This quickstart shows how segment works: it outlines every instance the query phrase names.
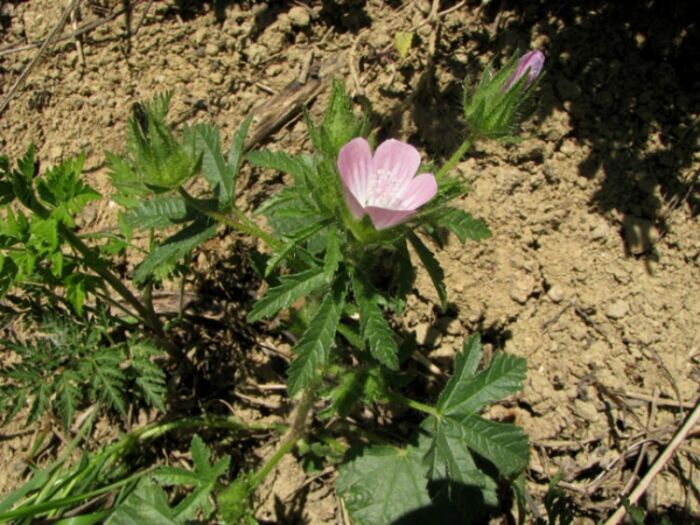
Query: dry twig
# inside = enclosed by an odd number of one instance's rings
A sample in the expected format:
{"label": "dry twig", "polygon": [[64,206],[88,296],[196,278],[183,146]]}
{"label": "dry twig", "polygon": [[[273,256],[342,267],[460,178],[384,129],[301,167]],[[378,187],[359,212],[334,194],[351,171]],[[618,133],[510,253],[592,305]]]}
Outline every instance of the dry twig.
{"label": "dry twig", "polygon": [[[658,456],[656,460],[649,470],[629,496],[628,500],[630,505],[634,505],[640,499],[656,476],[661,472],[668,462],[674,455],[677,450],[700,419],[700,396],[695,403],[694,409],[690,415],[678,429],[673,438],[662,453]],[[617,525],[624,517],[627,511],[624,506],[619,506],[615,512],[605,523],[605,525]]]}

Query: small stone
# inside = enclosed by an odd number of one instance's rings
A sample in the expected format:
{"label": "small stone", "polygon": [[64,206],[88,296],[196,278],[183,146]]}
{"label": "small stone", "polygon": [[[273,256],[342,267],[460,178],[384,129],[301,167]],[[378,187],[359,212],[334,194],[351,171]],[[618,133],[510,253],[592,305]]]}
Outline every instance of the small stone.
{"label": "small stone", "polygon": [[205,54],[209,56],[214,56],[218,55],[220,51],[219,46],[213,43],[207,43],[205,47]]}
{"label": "small stone", "polygon": [[607,235],[607,228],[603,225],[597,225],[591,232],[591,239],[595,241],[599,241],[605,239]]}
{"label": "small stone", "polygon": [[612,319],[620,319],[626,316],[629,312],[629,307],[628,303],[623,300],[618,300],[608,305],[605,311],[606,316]]}
{"label": "small stone", "polygon": [[220,84],[224,81],[224,77],[222,73],[218,72],[212,72],[209,77],[213,84]]}
{"label": "small stone", "polygon": [[422,344],[425,342],[429,328],[429,325],[426,323],[420,323],[414,327],[416,335],[416,340],[418,344]]}
{"label": "small stone", "polygon": [[568,139],[563,142],[560,147],[560,151],[566,155],[571,155],[576,152],[577,148],[575,141],[571,139]]}
{"label": "small stone", "polygon": [[512,299],[520,304],[525,304],[530,296],[531,296],[534,290],[536,283],[535,279],[529,274],[518,272],[512,277],[511,283],[510,294],[511,299]]}
{"label": "small stone", "polygon": [[58,145],[54,145],[50,148],[49,157],[54,160],[60,160],[62,159],[64,154],[64,150],[62,146],[57,144]]}
{"label": "small stone", "polygon": [[288,15],[289,19],[294,27],[303,29],[309,25],[311,21],[310,15],[307,9],[299,5],[293,7],[289,10]]}
{"label": "small stone", "polygon": [[559,303],[563,300],[564,296],[564,292],[562,288],[558,285],[554,285],[548,290],[547,295],[551,301],[555,303]]}

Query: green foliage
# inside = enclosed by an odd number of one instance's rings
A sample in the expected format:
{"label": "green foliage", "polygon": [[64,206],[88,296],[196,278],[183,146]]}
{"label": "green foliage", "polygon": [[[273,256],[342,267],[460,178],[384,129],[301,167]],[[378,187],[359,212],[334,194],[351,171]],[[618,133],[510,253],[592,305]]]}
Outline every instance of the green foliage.
{"label": "green foliage", "polygon": [[465,118],[471,134],[476,138],[498,139],[508,141],[517,140],[516,134],[519,126],[527,114],[528,104],[534,89],[539,82],[539,78],[532,85],[527,85],[527,74],[507,89],[503,88],[517,67],[519,57],[513,56],[501,70],[494,72],[492,64],[488,66],[480,81],[474,88],[470,88],[465,80],[464,88],[463,109]]}
{"label": "green foliage", "polygon": [[[575,516],[573,503],[565,492],[559,486],[562,472],[558,472],[551,480],[546,494],[544,498],[544,502],[548,520],[548,525],[569,525],[573,523]],[[643,525],[643,518],[641,522]]]}
{"label": "green foliage", "polygon": [[[426,472],[420,450],[415,447],[402,448],[385,446],[372,446],[364,449],[362,454],[340,468],[340,475],[336,483],[336,489],[343,499],[353,521],[359,525],[384,525],[397,522],[401,518],[412,513],[416,523],[421,523],[420,518],[426,520],[430,513],[426,510],[431,503]],[[415,515],[425,510],[423,515]]]}
{"label": "green foliage", "polygon": [[439,297],[441,307],[443,311],[447,308],[447,293],[444,281],[444,272],[434,255],[414,232],[408,232],[408,238],[421,262],[426,269],[431,279]]}
{"label": "green foliage", "polygon": [[316,128],[307,117],[307,124],[309,128],[309,134],[316,149],[333,159],[337,158],[338,153],[342,147],[354,137],[365,136],[369,133],[369,121],[363,116],[358,118],[354,113],[352,101],[346,92],[342,81],[335,79],[332,86],[331,98],[320,127]]}
{"label": "green foliage", "polygon": [[141,197],[150,191],[161,192],[176,188],[200,170],[202,159],[202,153],[197,146],[198,135],[195,130],[186,127],[183,132],[182,139],[178,140],[165,120],[173,92],[157,95],[151,102],[134,104],[132,116],[128,124],[127,149],[129,154],[121,159],[113,155],[108,156],[112,170],[112,182],[126,198]]}
{"label": "green foliage", "polygon": [[355,300],[359,306],[362,338],[368,344],[370,352],[375,359],[392,370],[397,370],[399,366],[398,357],[398,348],[393,331],[386,320],[378,302],[379,297],[372,284],[368,281],[358,272],[354,272],[352,281]]}
{"label": "green foliage", "polygon": [[[112,183],[117,191],[113,198],[125,207],[121,221],[127,229],[158,230],[179,227],[178,231],[159,238],[136,270],[133,280],[139,285],[162,280],[173,274],[182,260],[190,256],[194,250],[217,233],[219,221],[235,208],[235,184],[241,165],[245,137],[253,116],[248,117],[237,132],[227,156],[223,153],[219,130],[209,125],[202,124],[184,130],[181,144],[165,121],[170,95],[156,97],[152,102],[139,107],[130,121],[126,155],[122,157],[112,154],[107,155]],[[195,198],[185,192],[181,184],[199,171],[210,186],[211,197]]]}
{"label": "green foliage", "polygon": [[443,213],[436,217],[435,224],[439,227],[446,228],[457,236],[462,244],[468,239],[475,240],[481,240],[489,238],[492,234],[485,224],[468,213],[458,209],[452,208],[446,208]]}
{"label": "green foliage", "polygon": [[404,448],[373,446],[366,448],[361,455],[341,467],[337,488],[354,520],[360,525],[370,525],[402,520],[418,523],[429,518],[442,522],[457,519],[465,523],[477,522],[487,510],[498,505],[496,480],[479,465],[484,459],[492,464],[499,475],[508,478],[516,476],[527,466],[529,450],[528,441],[521,429],[513,425],[484,419],[477,413],[487,405],[520,389],[526,372],[524,360],[500,354],[481,372],[476,371],[483,354],[478,336],[473,336],[465,343],[463,351],[456,357],[454,374],[445,387],[435,407],[435,414],[424,419],[415,443]]}
{"label": "green foliage", "polygon": [[36,170],[35,148],[31,146],[23,158],[18,161],[16,169],[12,170],[6,157],[0,164],[0,257],[0,296],[5,294],[12,286],[40,286],[52,296],[55,289],[62,287],[65,291],[65,297],[77,312],[81,313],[87,294],[95,289],[97,283],[94,278],[85,273],[93,261],[77,258],[69,252],[73,243],[71,234],[76,225],[76,218],[89,202],[101,198],[98,193],[80,180],[85,155],[69,159],[39,175]]}
{"label": "green foliage", "polygon": [[321,268],[308,270],[304,272],[280,278],[281,284],[269,290],[266,295],[257,302],[248,314],[248,321],[254,322],[264,318],[273,316],[281,310],[290,307],[293,303],[325,285],[327,281]]}
{"label": "green foliage", "polygon": [[328,360],[331,348],[334,344],[337,328],[343,309],[347,288],[343,280],[339,279],[335,284],[331,292],[327,294],[305,333],[293,349],[296,357],[288,369],[288,388],[290,396],[294,396],[302,389],[308,387],[314,383]]}
{"label": "green foliage", "polygon": [[163,401],[166,391],[166,380],[164,372],[153,360],[162,357],[162,352],[149,341],[136,339],[123,343],[112,343],[108,332],[110,321],[106,314],[84,320],[74,319],[61,315],[46,318],[40,324],[32,340],[25,343],[9,340],[2,341],[6,364],[0,368],[0,409],[5,415],[5,421],[14,418],[27,401],[31,405],[25,422],[30,425],[48,412],[60,418],[66,428],[72,427],[76,412],[94,403],[125,416],[128,405],[141,404],[164,409]]}

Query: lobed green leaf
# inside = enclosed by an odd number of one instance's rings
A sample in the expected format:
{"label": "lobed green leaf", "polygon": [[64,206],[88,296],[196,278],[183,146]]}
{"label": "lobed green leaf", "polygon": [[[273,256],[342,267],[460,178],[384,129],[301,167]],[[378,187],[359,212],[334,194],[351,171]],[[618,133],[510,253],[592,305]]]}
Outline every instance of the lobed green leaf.
{"label": "lobed green leaf", "polygon": [[296,395],[299,391],[308,386],[313,382],[327,363],[331,348],[334,344],[337,328],[342,312],[345,299],[346,289],[341,282],[337,282],[331,292],[327,294],[314,317],[311,321],[308,328],[296,345],[293,350],[296,356],[290,365],[288,371],[288,388],[290,396]]}
{"label": "lobed green leaf", "polygon": [[438,295],[443,312],[447,306],[447,293],[444,281],[444,272],[434,255],[417,236],[414,232],[408,232],[408,238],[422,263],[426,269],[433,283]]}
{"label": "lobed green leaf", "polygon": [[159,245],[143,260],[134,273],[134,281],[138,284],[143,284],[159,269],[174,264],[179,260],[198,246],[215,235],[218,227],[217,223],[205,217],[201,217],[174,235],[168,238]]}
{"label": "lobed green leaf", "polygon": [[273,316],[281,310],[290,306],[299,299],[311,293],[326,284],[325,277],[322,269],[316,268],[293,275],[282,277],[280,285],[269,290],[266,295],[255,304],[247,316],[249,322],[254,322],[264,318]]}
{"label": "lobed green leaf", "polygon": [[398,355],[398,347],[394,337],[394,333],[385,318],[378,302],[378,295],[372,284],[357,272],[353,272],[352,281],[353,289],[360,312],[361,330],[362,337],[368,344],[370,352],[378,361],[392,370],[397,370],[399,366]]}
{"label": "lobed green leaf", "polygon": [[[431,506],[431,501],[427,484],[426,467],[422,461],[420,452],[413,447],[401,448],[386,446],[372,446],[363,450],[361,455],[341,466],[336,484],[336,490],[345,503],[348,511],[354,522],[360,525],[385,525],[391,523],[400,523],[401,518],[410,514],[416,523],[426,523],[418,520],[416,513]],[[424,519],[428,518],[427,513],[420,516]]]}
{"label": "lobed green leaf", "polygon": [[151,228],[163,228],[182,223],[194,220],[197,215],[195,211],[188,207],[183,198],[175,195],[164,194],[158,195],[146,200],[140,200],[137,205],[124,213],[124,220],[127,225],[132,228],[146,229]]}
{"label": "lobed green leaf", "polygon": [[483,221],[475,218],[470,214],[462,210],[453,208],[447,208],[442,214],[438,215],[435,222],[437,226],[447,228],[458,237],[462,245],[467,239],[478,240],[482,240],[492,236],[491,232]]}

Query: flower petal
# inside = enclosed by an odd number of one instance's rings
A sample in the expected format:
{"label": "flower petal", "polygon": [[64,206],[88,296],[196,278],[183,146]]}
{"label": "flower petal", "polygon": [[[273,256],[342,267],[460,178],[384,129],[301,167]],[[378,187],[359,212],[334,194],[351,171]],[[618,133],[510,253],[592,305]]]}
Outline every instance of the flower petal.
{"label": "flower petal", "polygon": [[431,174],[427,173],[423,173],[412,179],[403,193],[400,198],[399,203],[401,210],[414,210],[420,207],[429,201],[436,195],[438,187],[435,177]]}
{"label": "flower petal", "polygon": [[[366,201],[370,180],[374,175],[375,171],[373,163],[371,149],[368,142],[362,137],[353,139],[342,147],[339,153],[337,164],[343,183],[346,189],[354,196],[356,203],[362,203]],[[351,209],[355,213],[352,203],[348,202]]]}
{"label": "flower petal", "polygon": [[366,213],[364,208],[362,206],[357,200],[349,189],[346,186],[344,189],[345,199],[349,209],[353,216],[358,220],[363,218]]}
{"label": "flower petal", "polygon": [[393,179],[392,186],[397,195],[402,193],[405,186],[407,186],[416,173],[420,165],[420,155],[417,149],[406,143],[393,139],[388,139],[378,146],[374,155],[374,166],[378,173],[382,170],[390,173]]}
{"label": "flower petal", "polygon": [[372,206],[368,206],[364,209],[369,215],[376,230],[380,230],[392,227],[410,218],[416,212],[413,210],[406,211],[389,209]]}

